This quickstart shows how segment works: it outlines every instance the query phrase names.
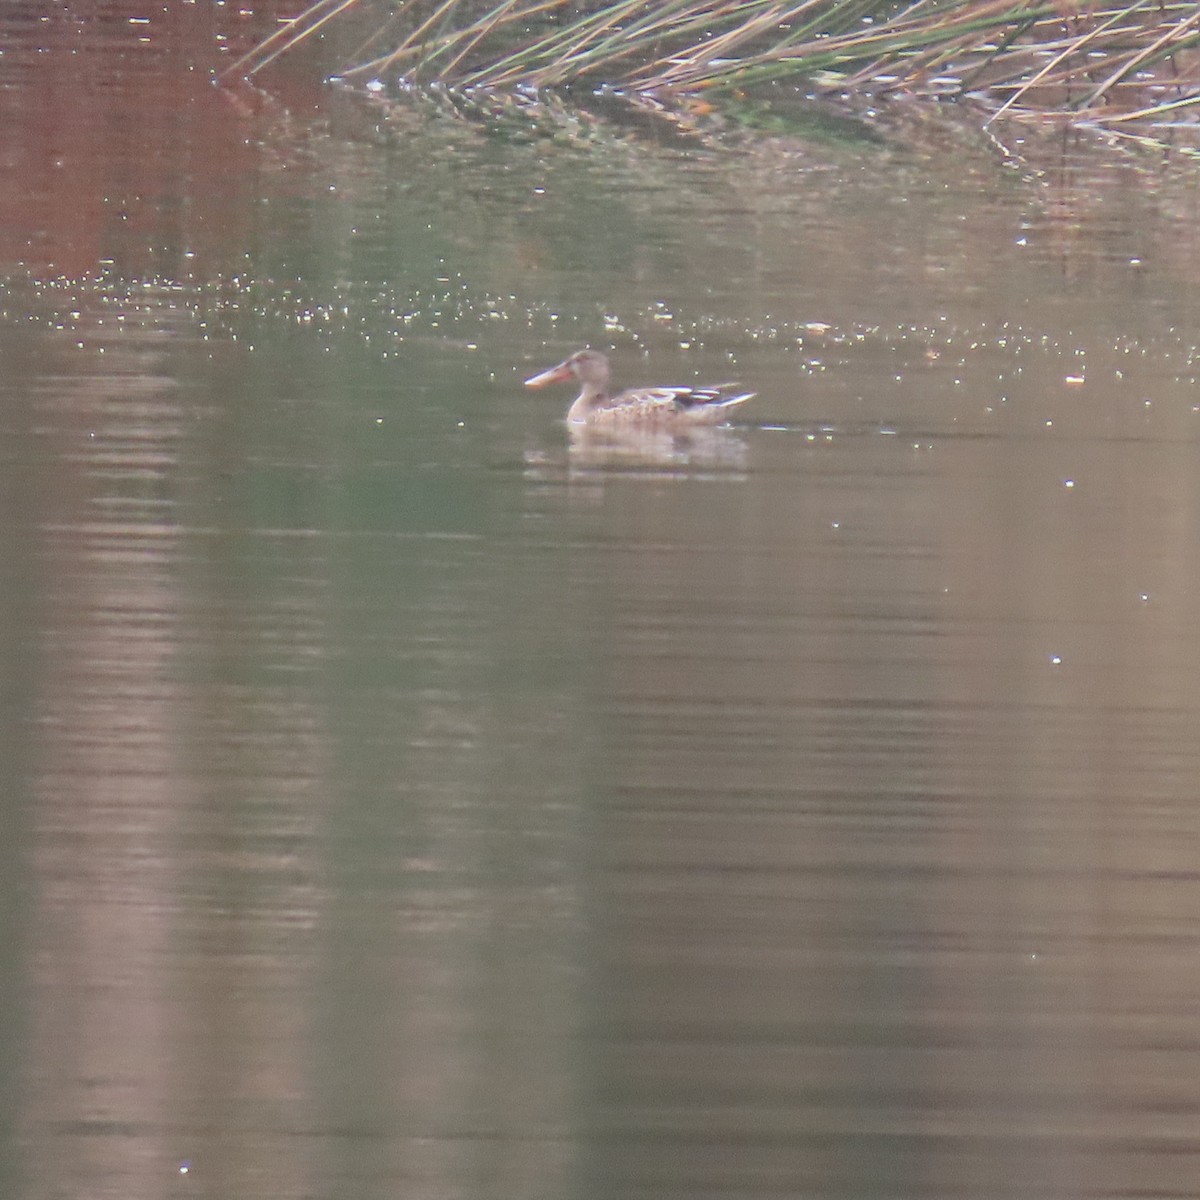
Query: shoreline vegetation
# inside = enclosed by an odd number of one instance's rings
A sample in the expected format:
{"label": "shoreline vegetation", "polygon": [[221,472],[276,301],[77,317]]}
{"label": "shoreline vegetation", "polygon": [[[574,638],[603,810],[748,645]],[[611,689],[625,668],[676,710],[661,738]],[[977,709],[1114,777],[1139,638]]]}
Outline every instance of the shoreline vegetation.
{"label": "shoreline vegetation", "polygon": [[985,126],[1003,116],[1131,132],[1200,123],[1200,5],[1180,0],[1144,0],[1116,5],[1082,1],[925,0],[889,5],[851,0],[583,0],[402,0],[398,5],[377,0],[318,0],[227,69],[224,79],[252,76],[315,35],[337,35],[349,48],[337,73],[346,82],[483,91],[611,91],[639,102],[670,108],[720,103],[719,96],[768,83],[789,82],[815,95],[876,101],[899,96],[968,102],[977,109]]}

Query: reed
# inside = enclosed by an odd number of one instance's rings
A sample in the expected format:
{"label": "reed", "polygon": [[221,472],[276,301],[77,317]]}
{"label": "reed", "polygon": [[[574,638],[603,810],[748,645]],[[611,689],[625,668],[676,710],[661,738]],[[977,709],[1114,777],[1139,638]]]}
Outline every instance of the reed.
{"label": "reed", "polygon": [[1114,5],[1085,0],[916,0],[897,6],[870,0],[516,0],[398,0],[319,0],[232,66],[226,75],[251,75],[315,34],[356,15],[375,26],[339,71],[350,79],[375,76],[464,89],[564,89],[603,86],[662,104],[703,91],[746,88],[769,81],[795,80],[814,90],[872,97],[896,93],[966,99],[987,109],[989,121],[1003,114],[1106,124],[1181,121],[1200,105],[1200,6],[1190,0],[1138,0]]}

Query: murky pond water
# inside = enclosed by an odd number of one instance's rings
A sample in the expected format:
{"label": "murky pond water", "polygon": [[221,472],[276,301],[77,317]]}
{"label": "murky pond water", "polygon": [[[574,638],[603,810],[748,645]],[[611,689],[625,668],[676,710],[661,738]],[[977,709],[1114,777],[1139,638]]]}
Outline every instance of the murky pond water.
{"label": "murky pond water", "polygon": [[[886,116],[862,128],[781,105],[751,126],[689,132],[603,112],[454,119],[435,101],[364,99],[310,82],[299,64],[261,93],[207,86],[224,15],[200,5],[184,29],[128,3],[85,18],[5,10],[0,147],[0,502],[3,704],[0,1192],[17,1200],[122,1197],[1029,1197],[1194,1195],[1200,1168],[1195,1017],[1200,996],[1200,646],[1193,631],[1200,580],[1200,216],[1194,164],[1012,129],[988,140],[953,116]],[[583,343],[607,347],[626,383],[739,379],[760,393],[735,428],[698,437],[570,438],[561,420],[570,394],[525,393],[520,381]]]}

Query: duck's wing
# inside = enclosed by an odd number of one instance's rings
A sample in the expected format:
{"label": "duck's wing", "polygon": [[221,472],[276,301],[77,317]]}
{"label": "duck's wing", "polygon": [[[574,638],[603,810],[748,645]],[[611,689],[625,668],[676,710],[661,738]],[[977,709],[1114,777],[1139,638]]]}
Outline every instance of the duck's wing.
{"label": "duck's wing", "polygon": [[755,393],[735,391],[736,385],[721,385],[714,387],[672,386],[631,389],[613,398],[607,407],[612,414],[638,419],[680,418],[705,421],[723,420],[729,409],[752,398]]}
{"label": "duck's wing", "polygon": [[696,387],[672,389],[677,393],[675,397],[676,403],[685,409],[709,408],[714,409],[727,409],[748,401],[757,394],[753,392],[737,392],[738,384],[722,384],[708,387]]}

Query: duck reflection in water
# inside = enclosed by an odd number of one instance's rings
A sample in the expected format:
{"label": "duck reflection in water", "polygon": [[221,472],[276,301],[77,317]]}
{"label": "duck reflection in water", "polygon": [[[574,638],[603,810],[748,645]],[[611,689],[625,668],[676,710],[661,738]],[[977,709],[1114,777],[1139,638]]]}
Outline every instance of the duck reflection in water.
{"label": "duck reflection in water", "polygon": [[746,466],[747,447],[736,429],[726,426],[701,426],[679,429],[643,425],[623,426],[584,424],[568,424],[570,468],[574,471],[653,468],[665,468],[674,473],[683,467],[689,475],[695,468],[739,472]]}

